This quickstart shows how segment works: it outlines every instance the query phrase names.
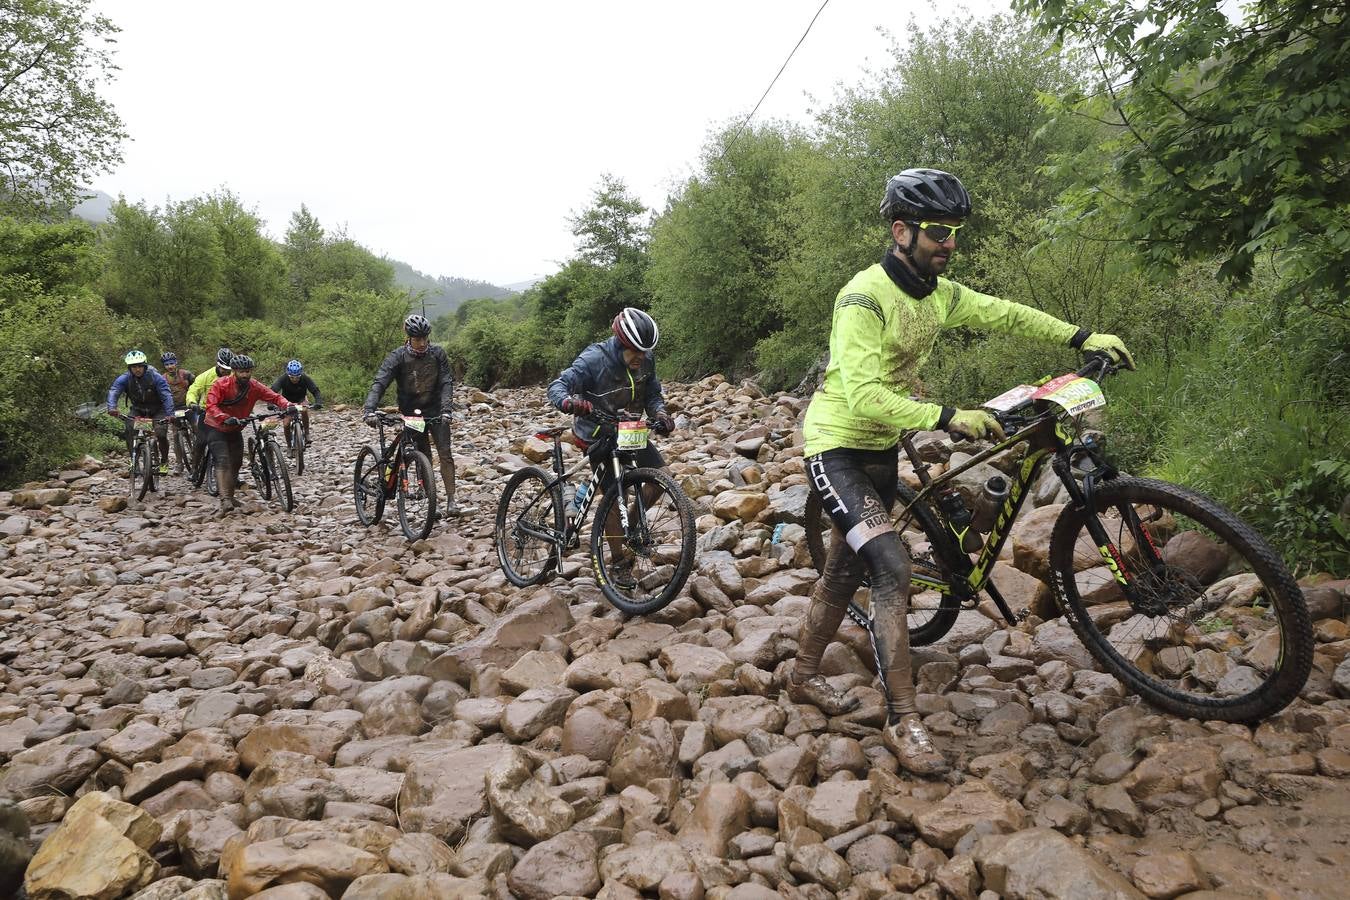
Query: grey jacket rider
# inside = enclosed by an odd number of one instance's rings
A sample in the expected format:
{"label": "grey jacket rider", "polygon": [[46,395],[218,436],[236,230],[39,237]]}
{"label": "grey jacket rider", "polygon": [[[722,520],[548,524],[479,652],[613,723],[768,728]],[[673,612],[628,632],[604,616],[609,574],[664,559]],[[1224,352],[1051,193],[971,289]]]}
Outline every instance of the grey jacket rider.
{"label": "grey jacket rider", "polygon": [[400,413],[412,414],[419,408],[426,417],[434,417],[451,411],[453,379],[447,353],[440,347],[432,344],[419,359],[406,344],[388,354],[379,369],[364,405],[366,413],[375,410],[391,381],[397,381],[397,402]]}
{"label": "grey jacket rider", "polygon": [[[604,341],[593,344],[582,351],[570,367],[549,385],[547,394],[549,403],[560,410],[562,402],[570,395],[576,394],[588,399],[599,409],[616,415],[621,408],[653,417],[666,409],[661,385],[655,373],[653,353],[647,352],[638,372],[631,371],[623,361],[622,348],[616,336]],[[574,434],[585,443],[594,440],[600,426],[594,421],[581,415],[574,418]]]}

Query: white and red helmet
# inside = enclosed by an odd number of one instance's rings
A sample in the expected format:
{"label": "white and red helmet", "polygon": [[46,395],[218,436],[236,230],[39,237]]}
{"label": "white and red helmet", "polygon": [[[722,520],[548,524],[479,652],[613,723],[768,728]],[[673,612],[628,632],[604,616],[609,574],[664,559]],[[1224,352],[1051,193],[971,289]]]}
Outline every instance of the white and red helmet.
{"label": "white and red helmet", "polygon": [[613,320],[611,329],[622,345],[631,350],[643,352],[651,351],[659,342],[659,329],[653,318],[647,312],[631,307],[625,307]]}

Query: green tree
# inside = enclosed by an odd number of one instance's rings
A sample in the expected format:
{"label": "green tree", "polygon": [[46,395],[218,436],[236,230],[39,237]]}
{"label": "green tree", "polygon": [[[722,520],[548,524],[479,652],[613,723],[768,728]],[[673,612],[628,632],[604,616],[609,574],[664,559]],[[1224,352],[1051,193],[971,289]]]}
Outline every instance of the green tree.
{"label": "green tree", "polygon": [[245,208],[237,196],[228,191],[220,191],[189,202],[188,209],[191,215],[200,219],[214,229],[220,248],[221,264],[219,294],[213,301],[211,311],[220,316],[261,318],[280,298],[284,282],[285,270],[282,256],[273,243],[262,233],[263,224],[254,211]]}
{"label": "green tree", "polygon": [[1257,0],[1244,6],[1241,19],[1230,19],[1214,0],[1168,0],[1149,4],[1132,0],[1016,0],[1016,7],[1039,18],[1039,28],[1071,48],[1085,48],[1099,63],[1098,83],[1092,91],[1066,95],[1062,111],[1108,123],[1115,133],[1109,167],[1077,169],[1085,183],[1065,195],[1064,229],[1096,218],[1119,237],[1133,239],[1148,262],[1172,268],[1183,259],[1218,254],[1223,277],[1246,283],[1260,254],[1273,252],[1285,280],[1283,294],[1344,315],[1350,268],[1350,115],[1350,18],[1343,3],[1326,0]]}
{"label": "green tree", "polygon": [[90,14],[91,0],[6,0],[0,4],[0,179],[0,203],[29,214],[54,207],[68,209],[79,201],[80,191],[93,173],[108,171],[121,160],[120,143],[126,135],[121,119],[97,90],[99,80],[109,78],[116,69],[112,61],[112,48],[118,28],[105,16]]}
{"label": "green tree", "polygon": [[646,281],[653,297],[653,311],[662,325],[668,363],[677,372],[695,374],[744,368],[749,362],[756,341],[781,327],[781,310],[774,296],[774,271],[786,252],[785,237],[791,226],[785,219],[795,152],[804,147],[803,138],[788,127],[767,125],[738,133],[730,127],[716,136],[704,150],[703,173],[687,181],[653,226],[652,264]]}

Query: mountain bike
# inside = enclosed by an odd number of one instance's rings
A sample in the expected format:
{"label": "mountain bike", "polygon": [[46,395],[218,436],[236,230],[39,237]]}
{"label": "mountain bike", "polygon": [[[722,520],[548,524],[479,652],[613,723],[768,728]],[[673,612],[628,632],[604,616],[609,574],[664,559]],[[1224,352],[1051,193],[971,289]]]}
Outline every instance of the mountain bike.
{"label": "mountain bike", "polygon": [[[1078,371],[1034,385],[1021,385],[986,403],[1009,436],[934,479],[907,433],[900,441],[921,483],[917,492],[901,482],[892,521],[913,559],[913,605],[909,617],[911,645],[930,644],[948,633],[962,608],[973,608],[978,594],[984,591],[1010,625],[1019,622],[989,577],[1042,465],[1049,462],[1070,498],[1054,525],[1045,566],[1059,610],[1099,665],[1155,707],[1184,717],[1251,723],[1277,712],[1297,697],[1311,670],[1314,641],[1310,618],[1301,592],[1277,554],[1257,532],[1211,498],[1187,488],[1157,480],[1122,475],[1108,462],[1100,436],[1082,426],[1082,415],[1107,404],[1100,384],[1118,368],[1107,358],[1092,354]],[[952,500],[951,485],[961,474],[1019,444],[1026,449],[977,553],[971,550],[969,512]],[[837,538],[814,485],[806,504],[807,537],[815,567],[823,572],[829,540]],[[847,614],[871,633],[870,616],[852,601]]]}
{"label": "mountain bike", "polygon": [[[297,477],[303,474],[305,470],[305,450],[307,443],[307,436],[300,420],[296,419],[285,424],[285,436],[288,453],[295,463],[295,473]],[[303,413],[307,408],[302,404],[293,404]]]}
{"label": "mountain bike", "polygon": [[279,419],[291,415],[288,411],[271,411],[237,419],[239,423],[250,426],[252,431],[246,442],[246,455],[249,467],[258,490],[265,500],[275,499],[284,511],[288,512],[295,508],[288,470],[275,432]]}
{"label": "mountain bike", "polygon": [[[503,490],[496,516],[496,541],[499,563],[509,582],[520,587],[540,584],[550,578],[568,551],[579,546],[583,522],[602,482],[600,471],[611,473],[614,479],[601,498],[591,529],[590,550],[595,577],[606,599],[625,614],[644,615],[659,610],[676,597],[691,573],[695,552],[695,532],[692,505],[676,482],[661,469],[636,467],[635,453],[648,445],[648,422],[626,421],[595,410],[590,417],[603,425],[601,436],[588,457],[565,471],[561,447],[562,435],[571,431],[565,426],[536,432],[535,438],[552,442],[552,473],[530,465],[514,473]],[[572,481],[593,458],[603,461],[573,495]],[[619,533],[607,533],[607,523],[617,507]]]}
{"label": "mountain bike", "polygon": [[157,491],[158,468],[159,464],[157,442],[155,438],[155,418],[147,416],[132,416],[131,420],[134,433],[130,461],[129,494],[132,499],[141,500],[151,491]]}
{"label": "mountain bike", "polygon": [[[354,469],[353,484],[358,521],[368,528],[381,520],[387,499],[394,497],[396,501],[400,526],[406,538],[412,542],[428,537],[436,518],[437,490],[430,458],[417,448],[417,436],[425,433],[428,426],[440,418],[427,419],[416,410],[412,416],[394,415],[381,412],[374,413],[379,445],[364,445],[358,453]],[[386,442],[385,431],[386,426],[399,428],[392,439]]]}
{"label": "mountain bike", "polygon": [[176,409],[170,427],[173,433],[172,446],[175,460],[181,471],[186,474],[190,469],[190,449],[192,441],[192,427],[187,417],[187,409]]}

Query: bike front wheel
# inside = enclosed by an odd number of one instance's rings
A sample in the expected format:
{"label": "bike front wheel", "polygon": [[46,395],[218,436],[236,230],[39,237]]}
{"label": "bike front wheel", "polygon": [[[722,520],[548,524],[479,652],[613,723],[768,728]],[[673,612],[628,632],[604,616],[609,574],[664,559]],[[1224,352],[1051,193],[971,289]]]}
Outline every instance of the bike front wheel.
{"label": "bike front wheel", "polygon": [[564,516],[561,490],[557,485],[550,489],[551,477],[539,468],[527,467],[516,472],[509,480],[499,501],[496,517],[495,539],[499,563],[506,578],[515,586],[522,587],[536,585],[548,579],[556,566],[558,550],[556,540],[541,535],[551,535],[560,540],[564,529]]}
{"label": "bike front wheel", "polygon": [[[912,579],[907,620],[910,646],[924,646],[935,642],[945,636],[955,623],[960,612],[960,600],[951,588],[955,581],[949,567],[942,560],[960,552],[930,508],[924,504],[909,506],[917,495],[907,485],[899,484],[895,509],[910,508],[903,517],[893,517],[893,525],[912,562]],[[805,510],[807,540],[813,566],[823,575],[830,547],[836,535],[832,521],[825,511],[819,495],[813,490],[808,495]]]}
{"label": "bike front wheel", "polygon": [[137,501],[143,499],[150,489],[151,463],[148,447],[144,444],[137,444],[133,449],[131,463],[130,496]]}
{"label": "bike front wheel", "polygon": [[173,426],[173,451],[176,465],[180,467],[183,473],[187,473],[189,469],[189,445],[185,433],[184,428],[175,422]]}
{"label": "bike front wheel", "polygon": [[214,453],[209,450],[202,454],[202,464],[204,467],[204,479],[208,495],[214,497],[219,497],[219,486],[215,462]]}
{"label": "bike front wheel", "polygon": [[363,446],[360,451],[356,460],[353,477],[354,499],[358,521],[365,527],[369,527],[381,521],[385,505],[385,495],[380,454],[372,446]]}
{"label": "bike front wheel", "polygon": [[291,512],[294,506],[294,502],[288,470],[279,447],[274,441],[269,441],[266,446],[266,466],[269,470],[271,492],[284,511]]}
{"label": "bike front wheel", "polygon": [[429,535],[435,520],[437,500],[437,490],[431,463],[428,457],[419,451],[415,451],[403,458],[400,464],[397,504],[398,517],[402,531],[409,541],[421,540]]}
{"label": "bike front wheel", "polygon": [[254,439],[250,438],[248,448],[249,468],[255,484],[255,488],[264,500],[270,500],[272,495],[272,485],[263,457],[264,449]]}
{"label": "bike front wheel", "polygon": [[303,475],[305,468],[305,460],[304,456],[305,446],[305,439],[299,421],[291,424],[288,434],[291,455],[295,462],[295,473],[297,477]]}
{"label": "bike front wheel", "polygon": [[1180,716],[1245,723],[1258,722],[1285,707],[1299,694],[1311,670],[1314,641],[1310,618],[1300,590],[1274,550],[1256,531],[1209,497],[1176,485],[1149,479],[1121,478],[1096,486],[1090,510],[1067,506],[1053,529],[1049,560],[1054,587],[1068,620],[1094,658],[1125,685],[1153,705]]}
{"label": "bike front wheel", "polygon": [[[692,505],[674,480],[660,469],[638,468],[625,472],[621,484],[612,485],[598,504],[591,536],[592,561],[599,585],[606,598],[619,610],[630,615],[645,615],[661,609],[677,596],[691,573],[695,554],[695,531]],[[629,525],[610,531],[609,519],[622,502],[627,505]]]}

